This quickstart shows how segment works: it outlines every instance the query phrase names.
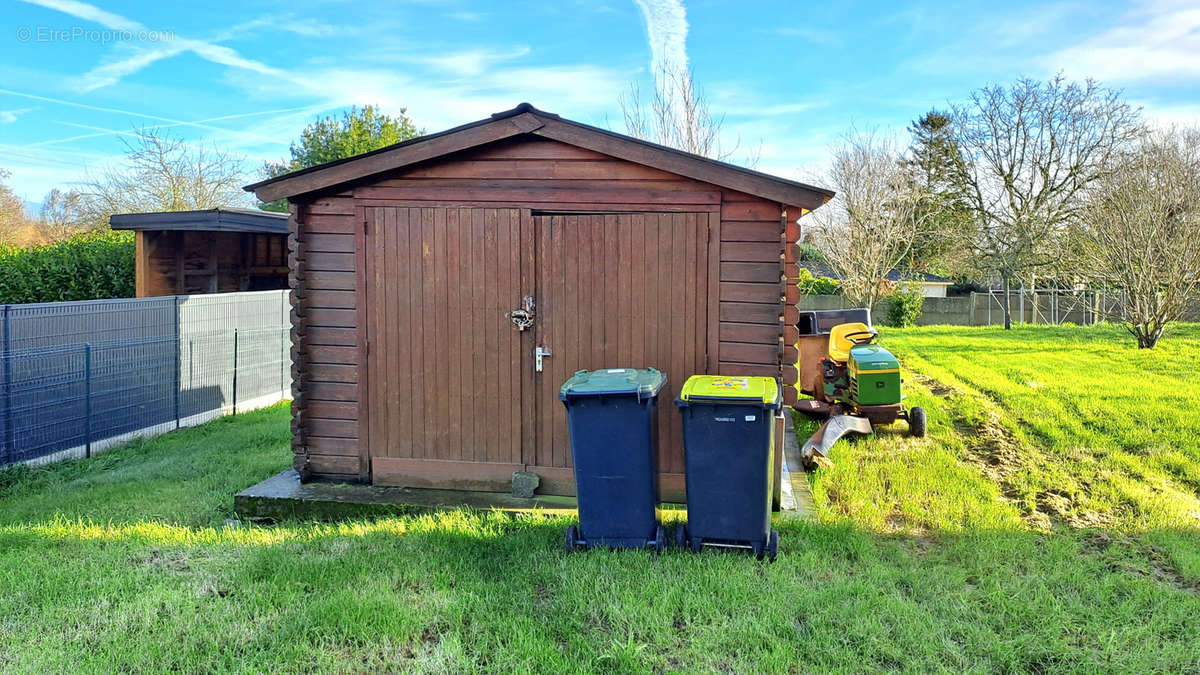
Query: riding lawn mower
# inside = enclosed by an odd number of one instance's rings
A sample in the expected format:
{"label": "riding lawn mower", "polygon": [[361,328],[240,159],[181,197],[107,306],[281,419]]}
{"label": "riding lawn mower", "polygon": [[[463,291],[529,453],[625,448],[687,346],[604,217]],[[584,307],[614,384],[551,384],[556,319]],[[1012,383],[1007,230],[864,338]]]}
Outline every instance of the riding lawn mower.
{"label": "riding lawn mower", "polygon": [[830,448],[846,434],[872,434],[874,426],[890,425],[899,420],[907,421],[909,436],[924,437],[926,430],[925,409],[905,406],[899,364],[893,355],[877,343],[878,333],[871,327],[869,311],[865,309],[802,312],[799,323],[801,390],[813,399],[797,401],[796,409],[812,417],[826,420],[801,448],[801,459],[809,468],[828,455]]}

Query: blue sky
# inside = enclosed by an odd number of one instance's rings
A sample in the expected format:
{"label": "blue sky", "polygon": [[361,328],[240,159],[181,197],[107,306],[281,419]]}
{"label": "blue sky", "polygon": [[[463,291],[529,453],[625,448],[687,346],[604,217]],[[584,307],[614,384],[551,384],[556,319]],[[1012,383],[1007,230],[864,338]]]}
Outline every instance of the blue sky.
{"label": "blue sky", "polygon": [[725,114],[725,143],[760,148],[758,169],[791,177],[809,176],[823,164],[829,145],[851,126],[899,131],[922,112],[964,97],[976,87],[1021,76],[1090,76],[1123,90],[1154,122],[1200,122],[1200,1],[916,3],[769,2],[712,0],[561,0],[554,2],[427,0],[388,2],[313,0],[220,2],[80,0],[0,0],[0,166],[13,172],[8,182],[24,199],[37,203],[50,187],[68,186],[121,157],[121,136],[140,126],[162,126],[192,142],[212,144],[243,156],[252,175],[262,160],[279,158],[308,121],[353,104],[375,103],[392,112],[405,106],[418,126],[433,132],[526,102],[580,121],[621,130],[618,97],[634,80],[648,88],[655,59],[687,60],[717,113]]}

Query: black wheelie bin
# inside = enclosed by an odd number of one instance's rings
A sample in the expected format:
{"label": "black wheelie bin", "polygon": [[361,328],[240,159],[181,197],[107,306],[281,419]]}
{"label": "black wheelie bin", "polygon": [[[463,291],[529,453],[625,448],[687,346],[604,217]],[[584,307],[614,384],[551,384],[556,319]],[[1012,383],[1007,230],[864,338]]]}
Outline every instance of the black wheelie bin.
{"label": "black wheelie bin", "polygon": [[567,410],[567,422],[573,461],[580,523],[566,530],[566,546],[569,552],[579,548],[634,548],[649,547],[661,552],[665,544],[664,531],[658,520],[657,451],[657,397],[667,379],[659,370],[614,368],[592,371],[578,371],[561,386],[559,395]]}

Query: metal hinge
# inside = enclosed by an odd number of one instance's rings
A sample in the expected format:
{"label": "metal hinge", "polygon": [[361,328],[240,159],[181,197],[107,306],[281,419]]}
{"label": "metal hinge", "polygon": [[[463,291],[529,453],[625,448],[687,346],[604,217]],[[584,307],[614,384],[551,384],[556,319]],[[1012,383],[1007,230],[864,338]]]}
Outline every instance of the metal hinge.
{"label": "metal hinge", "polygon": [[368,222],[365,218],[362,223],[363,227],[363,231],[364,235],[370,234],[369,233],[368,226]]}

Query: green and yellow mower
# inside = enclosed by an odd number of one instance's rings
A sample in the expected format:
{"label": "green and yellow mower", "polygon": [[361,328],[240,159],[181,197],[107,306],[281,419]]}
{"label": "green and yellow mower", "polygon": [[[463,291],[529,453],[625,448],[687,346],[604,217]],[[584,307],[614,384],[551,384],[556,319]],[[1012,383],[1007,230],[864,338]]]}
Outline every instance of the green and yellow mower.
{"label": "green and yellow mower", "polygon": [[796,409],[811,416],[827,419],[801,448],[802,461],[810,467],[826,456],[834,443],[847,434],[871,434],[874,426],[890,425],[899,420],[907,421],[909,436],[922,437],[926,431],[926,412],[920,407],[906,408],[898,359],[877,343],[878,333],[870,325],[869,311],[862,309],[802,312],[800,319],[800,389],[813,399],[797,401]]}

